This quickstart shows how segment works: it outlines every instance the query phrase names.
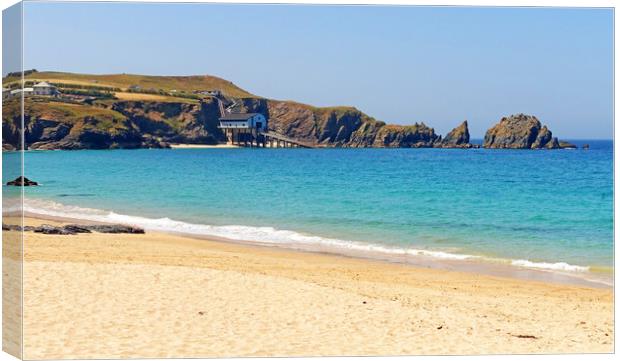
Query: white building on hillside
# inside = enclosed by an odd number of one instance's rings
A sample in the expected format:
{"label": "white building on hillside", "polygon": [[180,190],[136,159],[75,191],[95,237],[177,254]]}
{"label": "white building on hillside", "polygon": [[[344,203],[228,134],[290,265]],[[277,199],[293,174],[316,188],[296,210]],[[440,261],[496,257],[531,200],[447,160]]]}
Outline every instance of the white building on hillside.
{"label": "white building on hillside", "polygon": [[22,94],[22,92],[24,97],[28,97],[34,94],[34,90],[31,86],[27,88],[11,90],[9,96],[9,98],[12,98],[21,97]]}
{"label": "white building on hillside", "polygon": [[52,96],[57,94],[58,92],[56,86],[50,84],[46,82],[41,82],[36,84],[32,87],[34,95],[47,96]]}

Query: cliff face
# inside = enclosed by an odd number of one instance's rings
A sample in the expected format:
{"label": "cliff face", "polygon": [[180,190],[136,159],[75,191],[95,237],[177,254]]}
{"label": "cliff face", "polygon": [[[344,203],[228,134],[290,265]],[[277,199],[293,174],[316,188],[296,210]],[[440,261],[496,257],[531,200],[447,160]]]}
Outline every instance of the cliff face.
{"label": "cliff face", "polygon": [[[169,102],[117,100],[93,104],[69,104],[58,102],[34,102],[27,99],[25,107],[26,147],[30,149],[88,149],[166,147],[171,143],[217,144],[226,141],[224,134],[218,128],[219,110],[216,99],[206,98],[199,102]],[[409,126],[387,125],[352,107],[337,107],[319,108],[288,101],[277,101],[260,98],[231,98],[225,100],[239,112],[258,112],[264,114],[269,120],[270,129],[285,135],[317,146],[332,147],[466,147],[469,139],[466,123],[452,131],[443,142],[433,129],[422,123]],[[17,132],[19,117],[12,119],[8,116],[3,116],[4,141],[14,147],[18,147],[19,136]],[[17,106],[17,102],[9,101],[8,106]]]}
{"label": "cliff face", "polygon": [[225,140],[223,133],[218,128],[219,110],[216,101],[209,97],[197,104],[166,102],[124,101],[112,103],[111,109],[124,115],[127,119],[128,124],[139,133],[153,138],[157,138],[167,143],[186,143],[215,144]]}
{"label": "cliff face", "polygon": [[411,126],[403,126],[387,125],[383,122],[377,120],[352,107],[340,107],[318,108],[293,102],[277,101],[268,100],[267,103],[269,119],[269,126],[275,131],[300,140],[320,146],[355,147],[432,147],[435,141],[439,138],[432,129],[423,124],[418,124]]}
{"label": "cliff face", "polygon": [[[25,147],[29,149],[97,149],[110,148],[119,143],[126,144],[130,147],[140,147],[140,136],[127,127],[124,123],[126,119],[119,114],[105,109],[94,108],[90,111],[83,112],[88,108],[72,104],[51,104],[40,102],[33,102],[28,100],[24,104],[24,133]],[[20,148],[20,101],[9,101],[3,103],[3,141],[12,148]]]}
{"label": "cliff face", "polygon": [[557,138],[552,137],[552,133],[546,126],[542,126],[539,120],[533,116],[522,114],[518,114],[507,117],[503,117],[500,122],[488,130],[485,135],[483,146],[487,148],[535,149],[555,149],[560,148]]}
{"label": "cliff face", "polygon": [[[170,142],[215,144],[224,140],[224,134],[217,128],[219,112],[216,102],[207,101],[197,104],[166,102],[119,101],[106,105],[93,106],[82,104],[71,104],[51,102],[34,102],[27,100],[24,105],[25,145],[27,149],[96,149],[131,148],[156,148],[167,147]],[[3,141],[8,145],[5,149],[20,148],[18,101],[5,102],[5,112],[3,116]]]}

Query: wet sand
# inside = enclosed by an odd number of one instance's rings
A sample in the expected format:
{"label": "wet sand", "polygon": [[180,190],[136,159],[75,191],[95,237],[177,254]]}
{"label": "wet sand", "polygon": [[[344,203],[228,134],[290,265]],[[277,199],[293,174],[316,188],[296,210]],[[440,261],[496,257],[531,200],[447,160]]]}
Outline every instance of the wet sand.
{"label": "wet sand", "polygon": [[[392,263],[207,240],[153,232],[141,235],[91,233],[67,236],[49,235],[27,232],[25,236],[24,291],[24,358],[206,357],[225,356],[288,356],[546,353],[613,352],[613,290],[497,277],[479,274],[424,268]],[[55,224],[59,222],[26,218],[26,224]],[[15,253],[5,252],[5,263],[17,262]]]}

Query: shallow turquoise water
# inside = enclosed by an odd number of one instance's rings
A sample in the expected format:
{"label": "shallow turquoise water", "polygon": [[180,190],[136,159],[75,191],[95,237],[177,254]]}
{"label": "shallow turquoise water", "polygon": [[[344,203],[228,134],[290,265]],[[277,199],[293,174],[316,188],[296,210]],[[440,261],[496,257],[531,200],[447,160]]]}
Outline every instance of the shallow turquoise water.
{"label": "shallow turquoise water", "polygon": [[[28,151],[25,156],[25,175],[43,186],[25,189],[29,208],[58,212],[71,212],[70,206],[92,208],[124,215],[169,219],[194,225],[245,226],[216,228],[220,235],[230,231],[238,237],[257,241],[293,235],[292,240],[303,242],[332,239],[403,249],[419,249],[510,260],[523,260],[603,268],[613,268],[613,147],[611,141],[590,141],[591,150],[522,151],[518,150],[453,149],[217,149],[73,151]],[[173,228],[180,226],[165,219],[154,223]],[[17,176],[5,170],[3,182]],[[5,153],[5,159],[18,156]]]}

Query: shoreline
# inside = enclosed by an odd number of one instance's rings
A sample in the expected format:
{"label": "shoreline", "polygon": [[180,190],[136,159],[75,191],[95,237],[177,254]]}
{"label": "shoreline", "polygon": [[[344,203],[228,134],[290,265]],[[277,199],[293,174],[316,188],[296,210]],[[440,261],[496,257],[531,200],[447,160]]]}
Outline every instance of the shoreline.
{"label": "shoreline", "polygon": [[[516,260],[487,258],[475,256],[459,257],[464,255],[443,254],[443,252],[421,251],[426,252],[416,255],[374,250],[363,248],[346,247],[320,243],[308,244],[301,242],[264,242],[221,236],[169,230],[154,230],[146,228],[149,233],[153,232],[196,239],[263,248],[272,248],[293,252],[300,252],[359,259],[364,261],[402,264],[409,267],[472,273],[470,274],[501,277],[527,281],[538,281],[548,283],[572,285],[606,289],[613,289],[614,285],[613,272],[609,273],[590,271],[568,271],[553,269],[542,269],[534,267],[525,267],[512,264]],[[43,214],[25,211],[25,216],[29,218],[61,222],[110,224],[111,223],[125,223],[144,228],[144,224],[130,222],[93,220],[84,218]],[[442,254],[435,257],[431,254]]]}
{"label": "shoreline", "polygon": [[235,145],[229,144],[216,144],[214,145],[202,144],[176,143],[178,144],[170,144],[170,148],[173,149],[225,149],[238,148],[240,147]]}
{"label": "shoreline", "polygon": [[[205,239],[148,231],[144,234],[106,234],[96,233],[61,236],[26,232],[24,247],[24,305],[28,309],[24,321],[24,355],[28,358],[74,358],[159,357],[387,355],[613,352],[613,290],[498,277],[464,272],[423,268],[394,263]],[[25,225],[68,223],[25,217]],[[17,221],[5,215],[5,222]],[[5,252],[5,262],[11,262],[10,257]],[[66,303],[81,307],[64,307]]]}

